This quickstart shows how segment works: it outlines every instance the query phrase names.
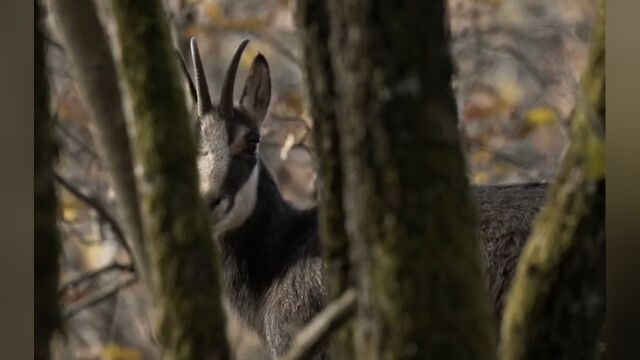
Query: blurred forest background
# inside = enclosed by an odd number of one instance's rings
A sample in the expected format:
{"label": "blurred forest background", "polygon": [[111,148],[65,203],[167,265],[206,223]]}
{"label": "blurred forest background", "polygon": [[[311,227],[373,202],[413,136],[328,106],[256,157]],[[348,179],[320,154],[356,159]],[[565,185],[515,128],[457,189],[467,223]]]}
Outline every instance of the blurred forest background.
{"label": "blurred forest background", "polygon": [[[551,180],[568,140],[568,120],[578,95],[578,83],[584,67],[597,6],[596,0],[449,0],[453,58],[455,62],[454,91],[457,99],[460,131],[467,156],[470,180],[475,184],[498,184]],[[64,333],[56,341],[55,352],[58,359],[155,359],[157,352],[150,326],[150,314],[130,268],[119,226],[109,214],[114,213],[113,193],[89,132],[89,120],[79,101],[64,51],[57,38],[55,22],[47,15],[48,71],[52,89],[51,105],[55,116],[55,130],[60,152],[57,168],[60,201],[59,226],[63,242],[63,252],[60,296],[63,305]],[[193,35],[197,38],[215,98],[231,56],[241,40],[248,38],[252,40],[240,66],[239,79],[243,79],[255,54],[261,51],[269,61],[272,73],[273,92],[269,115],[263,127],[261,153],[276,177],[285,197],[301,208],[314,206],[316,171],[311,131],[312,125],[304,94],[301,58],[293,15],[295,2],[286,0],[164,0],[179,50],[189,59],[188,42]],[[258,339],[231,320],[228,334],[237,359],[267,358]]]}

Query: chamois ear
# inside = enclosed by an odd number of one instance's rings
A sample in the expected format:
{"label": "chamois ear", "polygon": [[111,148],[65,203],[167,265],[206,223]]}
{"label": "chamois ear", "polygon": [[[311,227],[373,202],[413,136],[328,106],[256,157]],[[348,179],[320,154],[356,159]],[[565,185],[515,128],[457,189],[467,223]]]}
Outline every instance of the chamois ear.
{"label": "chamois ear", "polygon": [[245,84],[240,101],[240,106],[257,122],[258,126],[261,125],[266,115],[270,100],[271,94],[271,83],[269,67],[266,59],[262,54],[258,54],[254,60]]}

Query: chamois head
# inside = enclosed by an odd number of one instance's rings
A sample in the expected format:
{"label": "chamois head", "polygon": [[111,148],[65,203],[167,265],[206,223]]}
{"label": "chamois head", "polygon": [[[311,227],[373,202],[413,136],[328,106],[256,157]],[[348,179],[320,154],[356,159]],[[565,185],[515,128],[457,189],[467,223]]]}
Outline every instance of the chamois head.
{"label": "chamois head", "polygon": [[241,225],[250,214],[255,206],[258,176],[258,148],[260,140],[260,127],[265,117],[270,100],[271,90],[270,74],[268,64],[264,56],[259,53],[254,60],[245,83],[238,106],[234,105],[233,97],[235,77],[242,53],[249,41],[243,41],[235,52],[225,76],[221,90],[219,104],[214,104],[211,100],[202,62],[195,38],[191,38],[191,49],[195,78],[193,83],[187,73],[192,94],[196,98],[199,147],[198,164],[201,192],[211,213],[217,235]]}

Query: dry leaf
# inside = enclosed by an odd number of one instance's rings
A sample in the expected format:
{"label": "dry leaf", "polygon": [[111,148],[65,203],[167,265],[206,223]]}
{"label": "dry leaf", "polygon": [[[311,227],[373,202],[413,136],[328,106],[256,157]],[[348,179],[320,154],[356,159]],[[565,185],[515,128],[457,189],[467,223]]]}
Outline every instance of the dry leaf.
{"label": "dry leaf", "polygon": [[133,348],[124,347],[119,345],[112,344],[104,347],[102,351],[102,360],[141,360],[142,358],[141,353],[137,350]]}

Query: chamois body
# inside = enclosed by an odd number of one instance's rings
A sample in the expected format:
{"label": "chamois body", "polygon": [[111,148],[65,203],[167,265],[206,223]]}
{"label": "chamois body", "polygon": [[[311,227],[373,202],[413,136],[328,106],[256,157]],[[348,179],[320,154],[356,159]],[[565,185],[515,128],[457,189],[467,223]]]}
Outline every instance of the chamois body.
{"label": "chamois body", "polygon": [[[289,347],[293,335],[319,311],[324,307],[326,300],[326,289],[324,279],[324,265],[321,258],[316,213],[315,209],[296,210],[284,201],[269,171],[261,162],[255,210],[243,225],[220,239],[224,268],[224,284],[230,307],[254,330],[263,337],[275,359],[283,355]],[[478,211],[478,234],[484,257],[489,291],[496,320],[501,318],[504,296],[512,277],[519,255],[531,229],[533,219],[542,203],[546,188],[546,184],[519,184],[496,186],[480,186],[472,188]],[[323,349],[319,349],[318,358],[325,356]]]}
{"label": "chamois body", "polygon": [[[269,105],[271,85],[268,63],[260,53],[254,58],[238,107],[233,103],[233,89],[240,56],[248,41],[244,41],[235,53],[225,77],[218,106],[211,102],[202,64],[196,42],[192,39],[191,47],[195,74],[195,84],[191,79],[183,62],[183,68],[189,80],[191,92],[197,103],[200,153],[198,159],[201,191],[209,208],[215,236],[223,262],[223,280],[225,297],[230,308],[242,321],[262,337],[274,359],[280,359],[286,354],[296,333],[326,305],[325,267],[320,252],[316,209],[297,210],[284,200],[273,177],[259,155],[260,129]],[[531,229],[531,223],[542,202],[546,186],[542,184],[474,187],[474,191],[479,217],[479,239],[485,259],[488,285],[494,306],[494,313],[499,320],[504,296],[523,245]],[[318,347],[313,359],[326,358],[324,347]]]}
{"label": "chamois body", "polygon": [[290,345],[292,336],[312,318],[326,304],[326,294],[324,282],[324,266],[319,249],[316,209],[302,210],[295,209],[283,200],[275,182],[264,164],[260,162],[260,168],[255,209],[242,225],[222,236],[218,239],[223,261],[223,281],[230,308],[255,331],[263,338],[274,358],[284,355]]}
{"label": "chamois body", "polygon": [[532,224],[536,214],[543,203],[547,185],[540,183],[485,186],[473,187],[478,219],[478,235],[485,262],[485,270],[494,316],[498,324],[500,323],[505,293],[511,281],[519,256],[531,230]]}

